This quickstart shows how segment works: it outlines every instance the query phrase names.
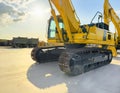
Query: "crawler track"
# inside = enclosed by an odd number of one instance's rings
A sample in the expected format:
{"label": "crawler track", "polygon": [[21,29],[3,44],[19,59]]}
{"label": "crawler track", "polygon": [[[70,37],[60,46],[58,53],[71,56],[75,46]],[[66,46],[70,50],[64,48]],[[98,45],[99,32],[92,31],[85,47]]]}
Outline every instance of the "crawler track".
{"label": "crawler track", "polygon": [[68,49],[62,53],[62,54],[59,59],[59,66],[62,71],[68,74],[73,75],[78,75],[86,72],[97,68],[108,64],[111,62],[112,58],[112,52],[110,50],[95,48],[82,48],[78,49]]}
{"label": "crawler track", "polygon": [[32,50],[31,55],[32,59],[38,63],[41,63],[53,61],[57,61],[58,60],[60,55],[64,50],[63,46],[61,49],[61,46],[56,46],[58,47],[43,47],[39,48],[37,47]]}

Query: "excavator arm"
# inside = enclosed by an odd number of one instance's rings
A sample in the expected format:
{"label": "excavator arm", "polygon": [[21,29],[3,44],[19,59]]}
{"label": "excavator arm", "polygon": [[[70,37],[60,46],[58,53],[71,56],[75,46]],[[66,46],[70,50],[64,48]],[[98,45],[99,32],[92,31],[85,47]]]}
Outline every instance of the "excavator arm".
{"label": "excavator arm", "polygon": [[120,43],[120,19],[117,15],[113,8],[112,7],[109,2],[109,0],[105,0],[104,5],[104,22],[109,25],[110,21],[111,23],[111,20],[114,25],[117,31],[118,35],[118,40]]}

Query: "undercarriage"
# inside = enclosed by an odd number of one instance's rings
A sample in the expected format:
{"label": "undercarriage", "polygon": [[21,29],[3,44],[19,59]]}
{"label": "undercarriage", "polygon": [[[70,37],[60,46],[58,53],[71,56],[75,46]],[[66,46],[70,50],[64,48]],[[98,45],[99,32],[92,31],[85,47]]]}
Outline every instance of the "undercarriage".
{"label": "undercarriage", "polygon": [[58,61],[59,57],[61,54],[65,49],[63,46],[52,46],[50,47],[36,47],[32,50],[31,55],[32,59],[38,63],[42,63],[54,61]]}
{"label": "undercarriage", "polygon": [[78,75],[89,71],[100,67],[108,64],[112,61],[112,52],[109,50],[97,48],[81,48],[79,49],[66,49],[61,55],[59,59],[59,66],[62,71],[70,75]]}
{"label": "undercarriage", "polygon": [[37,47],[33,49],[31,53],[32,59],[38,63],[42,63],[54,61],[58,61],[59,66],[61,71],[65,72],[66,74],[73,75],[78,75],[89,71],[100,67],[108,64],[112,61],[112,52],[110,50],[99,48],[90,47],[92,48],[88,47],[83,47],[83,44],[82,47],[75,48],[74,49],[72,45],[72,48],[68,47],[66,49],[63,47],[43,47],[39,48]]}

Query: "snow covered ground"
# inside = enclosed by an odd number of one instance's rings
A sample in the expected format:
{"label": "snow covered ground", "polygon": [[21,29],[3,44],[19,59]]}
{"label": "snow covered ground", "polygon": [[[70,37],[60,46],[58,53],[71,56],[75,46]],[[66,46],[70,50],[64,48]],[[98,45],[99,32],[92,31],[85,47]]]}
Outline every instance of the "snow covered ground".
{"label": "snow covered ground", "polygon": [[0,47],[0,93],[120,93],[120,55],[117,56],[119,57],[114,58],[111,64],[91,71],[81,75],[77,76],[69,76],[60,71],[58,66],[57,63],[58,62],[51,62],[47,63],[37,64],[33,61],[32,60],[30,56],[31,49],[12,49],[8,47]]}

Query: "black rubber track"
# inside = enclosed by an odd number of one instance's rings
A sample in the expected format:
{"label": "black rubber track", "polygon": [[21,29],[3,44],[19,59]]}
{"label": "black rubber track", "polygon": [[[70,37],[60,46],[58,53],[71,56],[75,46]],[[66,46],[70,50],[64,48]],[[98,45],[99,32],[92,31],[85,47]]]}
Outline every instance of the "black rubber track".
{"label": "black rubber track", "polygon": [[70,75],[78,75],[86,72],[100,67],[108,64],[112,61],[112,52],[109,50],[97,48],[82,48],[78,49],[68,49],[62,53],[60,57],[59,58],[59,66],[62,71]]}
{"label": "black rubber track", "polygon": [[31,58],[38,63],[42,63],[54,61],[58,61],[59,57],[64,50],[65,49],[60,49],[57,47],[51,47],[39,48],[37,47],[33,49],[31,53]]}

